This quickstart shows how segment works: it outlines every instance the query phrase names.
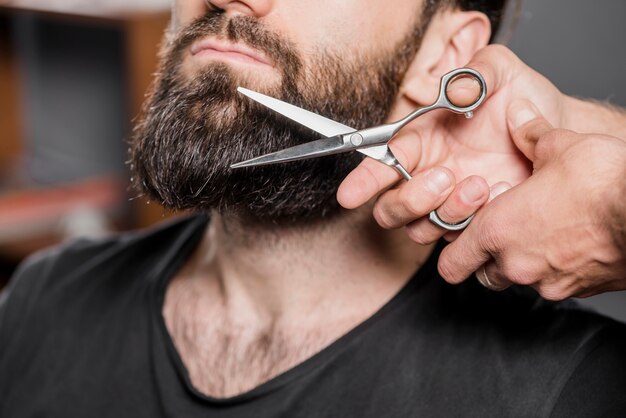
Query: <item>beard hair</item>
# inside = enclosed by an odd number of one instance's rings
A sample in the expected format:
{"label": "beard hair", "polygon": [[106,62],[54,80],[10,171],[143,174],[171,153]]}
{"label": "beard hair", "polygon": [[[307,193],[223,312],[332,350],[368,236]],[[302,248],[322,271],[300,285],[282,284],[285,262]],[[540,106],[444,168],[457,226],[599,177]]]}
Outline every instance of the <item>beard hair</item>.
{"label": "beard hair", "polygon": [[349,58],[319,53],[308,71],[303,66],[294,46],[265,29],[253,18],[240,16],[229,19],[222,13],[211,12],[191,24],[163,48],[158,73],[130,142],[130,165],[133,186],[171,210],[191,209],[202,212],[218,211],[221,215],[234,216],[248,224],[290,226],[310,223],[337,216],[342,211],[335,197],[338,186],[345,177],[363,159],[358,153],[350,153],[281,164],[232,170],[230,164],[317,139],[319,135],[238,94],[236,90],[238,78],[225,64],[217,63],[207,66],[191,80],[182,73],[181,66],[187,49],[194,41],[210,35],[220,35],[234,42],[244,42],[266,53],[274,62],[281,75],[280,87],[265,90],[267,94],[348,125],[360,128],[382,124],[390,111],[404,74],[419,47],[424,26],[416,27],[403,41],[386,53],[375,56],[353,56]]}

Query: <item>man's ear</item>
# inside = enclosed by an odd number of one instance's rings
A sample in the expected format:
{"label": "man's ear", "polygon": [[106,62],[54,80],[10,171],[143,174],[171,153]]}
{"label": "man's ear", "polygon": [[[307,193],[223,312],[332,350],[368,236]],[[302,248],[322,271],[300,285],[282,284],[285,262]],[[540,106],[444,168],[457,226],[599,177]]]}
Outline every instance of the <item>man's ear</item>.
{"label": "man's ear", "polygon": [[441,76],[452,70],[466,65],[476,52],[488,44],[491,34],[491,23],[485,14],[474,11],[464,11],[457,9],[442,10],[434,16],[423,38],[421,46],[404,79],[401,89],[401,94],[411,101],[420,104],[428,104],[437,98]]}

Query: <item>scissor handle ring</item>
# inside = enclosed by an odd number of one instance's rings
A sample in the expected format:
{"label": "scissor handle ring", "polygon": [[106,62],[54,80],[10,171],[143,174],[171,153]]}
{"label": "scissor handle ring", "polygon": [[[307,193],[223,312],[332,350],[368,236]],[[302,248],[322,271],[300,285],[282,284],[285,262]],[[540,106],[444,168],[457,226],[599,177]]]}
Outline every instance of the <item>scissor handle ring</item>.
{"label": "scissor handle ring", "polygon": [[429,215],[429,220],[434,224],[445,230],[454,232],[456,231],[460,231],[466,228],[471,222],[476,214],[473,214],[469,217],[463,221],[455,224],[449,223],[441,219],[436,210],[432,210]]}
{"label": "scissor handle ring", "polygon": [[[437,103],[438,107],[445,108],[457,113],[467,113],[472,112],[480,106],[484,101],[487,95],[487,85],[482,75],[476,70],[469,68],[459,68],[444,75],[441,80],[439,98]],[[471,105],[463,107],[456,106],[448,97],[447,90],[450,83],[456,78],[463,75],[467,75],[477,80],[480,86],[480,93],[478,97]]]}

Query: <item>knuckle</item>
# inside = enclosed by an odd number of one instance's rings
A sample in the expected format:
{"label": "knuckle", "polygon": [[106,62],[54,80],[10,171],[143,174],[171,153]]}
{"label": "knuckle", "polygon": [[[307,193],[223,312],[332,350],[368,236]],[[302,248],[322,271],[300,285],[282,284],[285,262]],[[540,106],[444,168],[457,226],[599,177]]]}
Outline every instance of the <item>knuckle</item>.
{"label": "knuckle", "polygon": [[540,296],[544,299],[550,301],[561,301],[569,297],[568,291],[557,286],[551,285],[545,286],[539,286],[537,290]]}
{"label": "knuckle", "polygon": [[489,220],[489,224],[485,226],[484,225],[479,229],[480,233],[479,240],[485,250],[495,255],[499,254],[504,245],[503,243],[507,228],[506,224],[499,220],[499,219],[496,215]]}
{"label": "knuckle", "polygon": [[425,205],[426,200],[424,195],[417,193],[412,193],[411,187],[403,187],[399,193],[399,199],[403,207],[409,215],[416,217],[420,217],[424,215]]}
{"label": "knuckle", "polygon": [[506,46],[496,44],[492,44],[480,50],[468,65],[482,72],[491,88],[497,89],[501,87],[501,83],[513,76],[518,70],[522,61]]}
{"label": "knuckle", "polygon": [[497,44],[491,44],[482,49],[479,53],[476,54],[475,60],[482,64],[496,63],[503,64],[507,66],[514,64],[519,60],[517,56],[507,47],[503,45]]}
{"label": "knuckle", "polygon": [[502,275],[509,281],[516,284],[521,285],[530,285],[535,282],[534,275],[527,270],[526,264],[517,260],[510,260],[502,263],[502,267],[500,269]]}
{"label": "knuckle", "polygon": [[438,271],[440,275],[446,282],[451,283],[457,283],[461,281],[456,273],[454,268],[446,257],[440,257],[438,264]]}
{"label": "knuckle", "polygon": [[428,230],[428,226],[421,223],[417,223],[416,225],[407,225],[406,230],[408,235],[410,239],[418,244],[422,245],[426,245],[431,243],[438,239],[438,237],[434,237],[430,234]]}
{"label": "knuckle", "polygon": [[535,147],[535,151],[536,155],[548,155],[564,138],[569,137],[573,134],[572,132],[567,130],[558,128],[559,129],[552,129],[542,135],[538,140]]}
{"label": "knuckle", "polygon": [[535,148],[535,154],[537,158],[544,159],[549,156],[554,145],[553,141],[550,137],[554,135],[552,132],[543,137],[536,143]]}
{"label": "knuckle", "polygon": [[373,211],[373,215],[375,220],[382,228],[387,229],[392,229],[396,226],[393,218],[391,214],[387,211],[382,208],[379,204],[376,204]]}

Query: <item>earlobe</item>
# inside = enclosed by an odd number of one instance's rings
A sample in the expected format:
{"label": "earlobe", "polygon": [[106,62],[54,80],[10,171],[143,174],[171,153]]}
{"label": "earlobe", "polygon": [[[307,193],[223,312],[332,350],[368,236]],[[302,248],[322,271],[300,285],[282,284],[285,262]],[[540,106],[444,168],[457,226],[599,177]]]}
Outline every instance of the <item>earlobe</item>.
{"label": "earlobe", "polygon": [[441,76],[454,69],[462,67],[467,64],[476,52],[488,44],[491,34],[491,27],[488,17],[482,13],[474,11],[463,11],[455,9],[441,12],[434,16],[430,25],[423,38],[421,47],[406,75],[400,92],[409,100],[420,105],[431,103],[437,95]]}

